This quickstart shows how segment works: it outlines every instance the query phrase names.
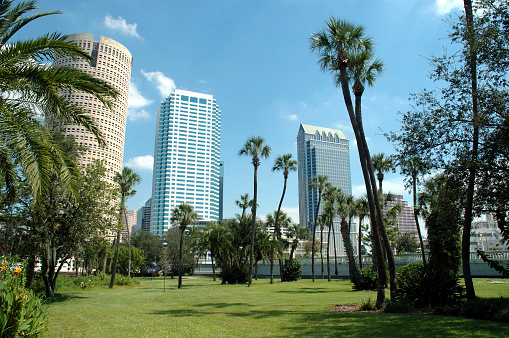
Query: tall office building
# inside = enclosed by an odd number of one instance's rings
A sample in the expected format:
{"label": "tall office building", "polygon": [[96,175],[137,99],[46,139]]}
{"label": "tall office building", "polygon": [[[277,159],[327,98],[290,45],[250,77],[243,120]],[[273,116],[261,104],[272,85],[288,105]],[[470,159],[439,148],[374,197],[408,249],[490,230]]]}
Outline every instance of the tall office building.
{"label": "tall office building", "polygon": [[152,199],[150,197],[150,199],[146,201],[145,205],[139,209],[138,208],[137,217],[137,221],[136,230],[140,228],[145,232],[150,232],[150,228],[151,210]]}
{"label": "tall office building", "polygon": [[297,137],[298,163],[299,212],[299,224],[309,226],[313,224],[315,211],[318,200],[318,191],[315,189],[310,189],[309,185],[312,181],[313,177],[317,175],[325,175],[333,186],[340,189],[344,193],[348,195],[352,195],[349,147],[349,141],[343,131],[327,128],[308,125],[301,123]]}
{"label": "tall office building", "polygon": [[[403,195],[392,195],[392,200],[387,200],[383,203],[385,204],[383,208],[385,213],[396,205],[400,206],[401,210],[396,220],[395,227],[396,225],[401,233],[417,233],[417,229],[414,215],[413,211],[413,207],[408,207],[408,202],[403,199]],[[384,195],[384,201],[387,197],[387,195]]]}
{"label": "tall office building", "polygon": [[152,209],[151,232],[157,235],[164,235],[170,226],[171,211],[180,204],[185,203],[192,205],[199,216],[201,222],[218,220],[220,216],[220,143],[221,113],[212,95],[192,92],[177,89],[161,102],[158,110],[155,142],[152,196]]}
{"label": "tall office building", "polygon": [[[135,210],[125,209],[125,214],[126,215],[122,214],[122,222],[123,226],[122,229],[121,234],[123,241],[127,241],[127,237],[128,233],[131,234],[137,223],[137,211]],[[128,230],[129,227],[129,232]]]}
{"label": "tall office building", "polygon": [[[79,164],[86,165],[96,159],[104,160],[107,168],[109,181],[113,183],[113,176],[122,170],[128,99],[131,70],[133,59],[128,49],[121,44],[109,38],[101,36],[99,41],[94,41],[94,34],[72,34],[67,37],[92,56],[93,60],[91,64],[82,59],[73,59],[69,57],[59,57],[55,58],[54,64],[78,68],[96,77],[109,82],[120,94],[113,105],[113,111],[106,107],[92,95],[80,92],[74,92],[64,93],[71,101],[87,110],[94,119],[106,141],[106,147],[100,147],[94,135],[86,131],[84,127],[76,125],[65,125],[64,133],[68,135],[74,135],[76,142],[88,148],[79,160]],[[59,125],[53,121],[52,126]]]}

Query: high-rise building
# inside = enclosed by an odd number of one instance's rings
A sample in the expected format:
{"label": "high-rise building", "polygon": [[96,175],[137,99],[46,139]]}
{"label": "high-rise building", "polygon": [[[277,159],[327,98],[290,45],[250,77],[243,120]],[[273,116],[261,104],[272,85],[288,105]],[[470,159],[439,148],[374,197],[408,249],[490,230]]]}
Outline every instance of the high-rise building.
{"label": "high-rise building", "polygon": [[299,224],[307,226],[312,226],[314,219],[316,206],[318,202],[318,190],[308,188],[315,175],[325,175],[333,186],[340,189],[345,195],[352,195],[349,147],[349,141],[342,130],[333,129],[308,125],[301,123],[297,137],[298,163],[299,214]]}
{"label": "high-rise building", "polygon": [[[128,233],[132,235],[133,229],[136,225],[137,221],[137,212],[136,210],[132,210],[126,209],[124,214],[122,214],[122,223],[123,225],[121,233],[122,239],[126,241]],[[129,233],[128,231],[129,228]]]}
{"label": "high-rise building", "polygon": [[137,225],[135,230],[140,228],[144,231],[146,232],[150,232],[151,207],[152,200],[150,197],[150,199],[146,201],[145,205],[139,209],[138,208],[137,217]]}
{"label": "high-rise building", "polygon": [[152,198],[152,209],[151,232],[157,235],[163,235],[170,226],[171,211],[180,204],[185,203],[192,205],[199,216],[200,222],[214,221],[219,219],[220,215],[220,143],[221,113],[212,95],[193,92],[177,89],[161,102],[158,111],[155,141]]}
{"label": "high-rise building", "polygon": [[[96,159],[103,160],[108,171],[108,178],[111,183],[116,173],[122,171],[128,100],[131,70],[133,59],[128,49],[121,44],[109,38],[101,36],[99,41],[94,41],[94,34],[72,34],[67,37],[92,56],[93,60],[91,64],[82,59],[74,59],[70,57],[55,57],[54,65],[62,65],[80,69],[96,77],[109,82],[113,87],[119,91],[119,95],[113,105],[112,111],[106,107],[92,95],[81,92],[72,92],[64,93],[71,101],[87,110],[98,126],[106,142],[106,147],[101,147],[92,133],[88,132],[84,127],[76,125],[64,125],[64,133],[68,135],[74,135],[76,142],[88,148],[79,160],[79,164],[86,165]],[[52,126],[59,125],[52,121]]]}
{"label": "high-rise building", "polygon": [[401,233],[417,233],[417,231],[414,214],[413,212],[413,208],[408,206],[408,202],[403,199],[403,195],[392,195],[392,198],[390,200],[386,200],[388,195],[384,195],[384,200],[385,200],[383,209],[385,214],[390,208],[399,205],[401,209],[396,220],[395,226],[397,227]]}

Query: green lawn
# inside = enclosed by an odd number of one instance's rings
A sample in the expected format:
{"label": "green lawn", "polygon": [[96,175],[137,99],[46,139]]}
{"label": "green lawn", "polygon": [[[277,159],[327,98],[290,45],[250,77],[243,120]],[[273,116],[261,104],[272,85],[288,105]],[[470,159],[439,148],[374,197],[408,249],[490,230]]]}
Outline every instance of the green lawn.
{"label": "green lawn", "polygon": [[[206,277],[184,279],[183,289],[177,290],[177,279],[167,279],[167,291],[163,293],[163,280],[142,279],[139,288],[96,289],[62,293],[65,297],[49,305],[49,322],[45,337],[259,337],[308,336],[327,337],[350,336],[364,337],[453,336],[486,337],[509,337],[509,324],[431,315],[400,315],[380,313],[344,313],[327,311],[334,305],[356,303],[375,297],[375,292],[352,292],[350,283],[344,280],[322,281],[303,280],[292,283],[276,283],[272,285],[266,279],[255,281],[250,289],[245,285],[223,285]],[[509,297],[509,283],[493,283],[478,279],[476,283],[476,291],[480,297]]]}

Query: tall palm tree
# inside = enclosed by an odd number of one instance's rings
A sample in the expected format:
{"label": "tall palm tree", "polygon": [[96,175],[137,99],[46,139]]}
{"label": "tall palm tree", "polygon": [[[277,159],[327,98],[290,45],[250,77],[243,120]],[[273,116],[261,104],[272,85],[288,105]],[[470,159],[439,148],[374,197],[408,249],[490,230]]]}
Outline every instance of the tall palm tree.
{"label": "tall palm tree", "polygon": [[50,183],[52,175],[57,175],[65,188],[75,195],[76,187],[76,178],[79,170],[74,161],[70,160],[57,144],[51,138],[51,133],[43,123],[41,117],[56,120],[65,123],[79,124],[95,134],[101,144],[105,144],[92,118],[80,107],[67,100],[63,95],[67,92],[85,92],[93,95],[105,105],[111,109],[113,99],[118,95],[117,91],[105,81],[97,79],[81,70],[63,66],[55,66],[50,63],[55,56],[62,57],[81,58],[91,63],[92,57],[76,45],[66,40],[66,36],[58,33],[48,33],[34,39],[15,41],[16,33],[26,25],[39,18],[62,13],[58,11],[44,12],[28,15],[28,13],[38,8],[36,0],[28,0],[13,6],[13,0],[0,0],[0,175],[11,202],[15,197],[16,191],[14,182],[18,179],[19,171],[31,185],[33,197],[37,200]]}
{"label": "tall palm tree", "polygon": [[301,240],[307,240],[309,237],[309,229],[306,227],[295,224],[290,225],[288,228],[287,234],[288,238],[293,238],[293,239],[291,243],[289,259],[292,260],[295,252],[299,244],[300,239]]}
{"label": "tall palm tree", "polygon": [[[283,189],[282,195],[279,203],[275,220],[274,234],[279,241],[281,238],[281,232],[279,224],[279,216],[283,201],[284,200],[289,172],[297,170],[297,161],[292,159],[292,154],[285,154],[276,157],[274,164],[271,171],[283,171],[284,184]],[[282,282],[284,279],[283,272],[283,268],[281,255],[279,256],[280,277]],[[273,282],[273,267],[274,255],[271,255],[271,269],[270,273],[271,277],[271,285]]]}
{"label": "tall palm tree", "polygon": [[359,268],[362,269],[362,231],[363,225],[362,223],[364,219],[369,213],[369,209],[368,202],[366,197],[362,197],[355,200],[356,207],[356,211],[358,216],[359,221],[358,232],[358,246],[359,264]]}
{"label": "tall palm tree", "polygon": [[265,140],[261,137],[257,136],[253,136],[247,139],[243,147],[239,150],[238,155],[241,156],[245,155],[252,157],[252,162],[254,169],[254,193],[252,209],[252,228],[251,239],[250,258],[249,275],[248,288],[252,285],[253,265],[254,241],[255,237],[256,221],[257,197],[257,172],[260,165],[260,157],[267,158],[269,157],[271,150],[270,146],[266,145]]}
{"label": "tall palm tree", "polygon": [[129,253],[129,260],[128,273],[130,277],[130,237],[128,221],[126,214],[126,210],[125,203],[126,199],[135,195],[137,191],[133,189],[133,186],[141,182],[141,177],[130,168],[128,167],[124,167],[121,173],[116,173],[114,180],[118,187],[121,195],[119,221],[118,222],[116,243],[115,254],[112,269],[112,275],[109,288],[113,288],[114,284],[120,244],[120,236],[123,225],[122,218],[122,214],[125,220],[128,233]]}
{"label": "tall palm tree", "polygon": [[235,203],[238,206],[242,209],[242,213],[241,217],[244,217],[245,213],[245,211],[248,207],[252,207],[253,205],[253,200],[250,199],[248,193],[241,195],[240,199],[236,200]]}
{"label": "tall palm tree", "polygon": [[271,214],[266,215],[266,223],[267,229],[271,227],[275,230],[276,224],[276,218],[279,217],[279,227],[278,231],[273,230],[273,234],[271,237],[272,246],[270,247],[273,249],[270,253],[271,262],[270,267],[270,281],[273,285],[273,274],[274,254],[277,253],[279,258],[281,280],[284,281],[282,274],[282,256],[283,250],[287,249],[289,243],[286,239],[282,239],[281,232],[281,228],[286,229],[291,225],[291,219],[285,212],[281,211],[278,213],[277,209]]}
{"label": "tall palm tree", "polygon": [[312,252],[311,256],[312,260],[312,275],[313,283],[315,280],[315,266],[314,262],[315,252],[315,244],[314,246],[316,235],[316,228],[318,220],[318,215],[322,196],[322,192],[331,184],[327,182],[328,178],[324,175],[317,175],[313,177],[312,181],[309,186],[310,188],[318,191],[318,201],[316,206],[315,213],[314,222],[312,232]]}
{"label": "tall palm tree", "polygon": [[[365,28],[347,21],[331,17],[326,22],[326,29],[315,32],[310,38],[311,49],[319,54],[319,63],[322,70],[331,72],[336,80],[336,85],[341,87],[342,93],[350,120],[357,142],[360,161],[366,188],[372,222],[375,223],[375,227],[381,227],[382,222],[381,215],[377,218],[377,210],[380,210],[380,205],[377,199],[376,185],[373,184],[374,173],[370,161],[369,151],[362,128],[358,121],[362,122],[359,105],[359,111],[354,111],[349,85],[350,81],[349,66],[350,59],[354,59],[356,55],[373,48],[373,41],[364,34]],[[378,267],[377,271],[378,275],[377,296],[376,307],[380,308],[383,304],[385,297],[384,283],[386,279],[385,272],[385,263],[381,256],[381,242],[377,231],[375,231],[373,240],[375,253],[378,253],[376,263]],[[360,98],[356,97],[356,103],[360,102]]]}
{"label": "tall palm tree", "polygon": [[378,153],[373,155],[372,155],[371,159],[373,164],[374,170],[377,171],[377,177],[379,185],[378,186],[379,191],[383,191],[382,186],[382,182],[384,178],[384,174],[394,168],[394,164],[392,158],[388,157],[383,153]]}
{"label": "tall palm tree", "polygon": [[401,171],[406,174],[409,178],[412,189],[413,198],[414,218],[416,224],[422,256],[423,263],[426,267],[426,260],[423,241],[419,223],[419,207],[417,203],[417,185],[419,181],[419,177],[427,172],[425,164],[417,157],[412,157],[411,159],[405,160],[400,161]]}
{"label": "tall palm tree", "polygon": [[179,259],[179,270],[178,289],[182,289],[183,258],[183,254],[184,236],[187,225],[193,224],[198,220],[199,216],[194,210],[192,206],[188,204],[183,203],[173,209],[171,213],[170,222],[176,225],[177,224],[179,225],[180,233]]}

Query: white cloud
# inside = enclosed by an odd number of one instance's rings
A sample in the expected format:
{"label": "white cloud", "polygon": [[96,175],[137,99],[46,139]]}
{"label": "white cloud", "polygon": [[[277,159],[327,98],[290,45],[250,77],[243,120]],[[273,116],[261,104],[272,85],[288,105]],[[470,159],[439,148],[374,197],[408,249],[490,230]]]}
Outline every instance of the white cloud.
{"label": "white cloud", "polygon": [[146,107],[152,103],[152,101],[144,97],[140,92],[135,83],[131,82],[129,91],[128,106],[128,110],[127,114],[128,118],[132,121],[136,120],[140,118],[150,118],[150,114],[143,108]]}
{"label": "white cloud", "polygon": [[298,116],[295,114],[287,114],[286,117],[287,120],[290,121],[294,121],[298,120]]}
{"label": "white cloud", "polygon": [[129,24],[127,24],[126,20],[119,16],[116,20],[109,14],[105,16],[104,21],[104,25],[109,28],[113,30],[117,31],[123,34],[141,39],[143,39],[138,33],[136,30],[137,28],[137,23]]}
{"label": "white cloud", "polygon": [[[383,188],[384,192],[389,192],[396,195],[400,195],[407,196],[408,194],[404,187],[404,176],[398,176],[391,179],[384,179],[382,183]],[[355,197],[360,197],[366,194],[366,189],[364,184],[360,184],[362,185],[357,185],[353,186],[352,192]],[[378,187],[378,179],[377,181],[377,189]]]}
{"label": "white cloud", "polygon": [[285,212],[290,218],[292,222],[293,223],[298,224],[299,222],[299,208],[297,207],[282,207],[281,210]]}
{"label": "white cloud", "polygon": [[152,170],[153,168],[153,156],[149,155],[143,155],[145,156],[140,156],[129,159],[125,164],[124,162],[124,166],[129,167],[133,169],[148,170]]}
{"label": "white cloud", "polygon": [[442,16],[447,14],[451,12],[452,11],[459,10],[463,9],[463,0],[436,0],[435,5],[435,11],[438,15]]}
{"label": "white cloud", "polygon": [[146,72],[142,69],[141,72],[145,77],[149,81],[156,84],[158,90],[163,98],[167,97],[168,95],[176,89],[176,85],[173,79],[166,76],[161,72],[157,71],[153,72]]}

